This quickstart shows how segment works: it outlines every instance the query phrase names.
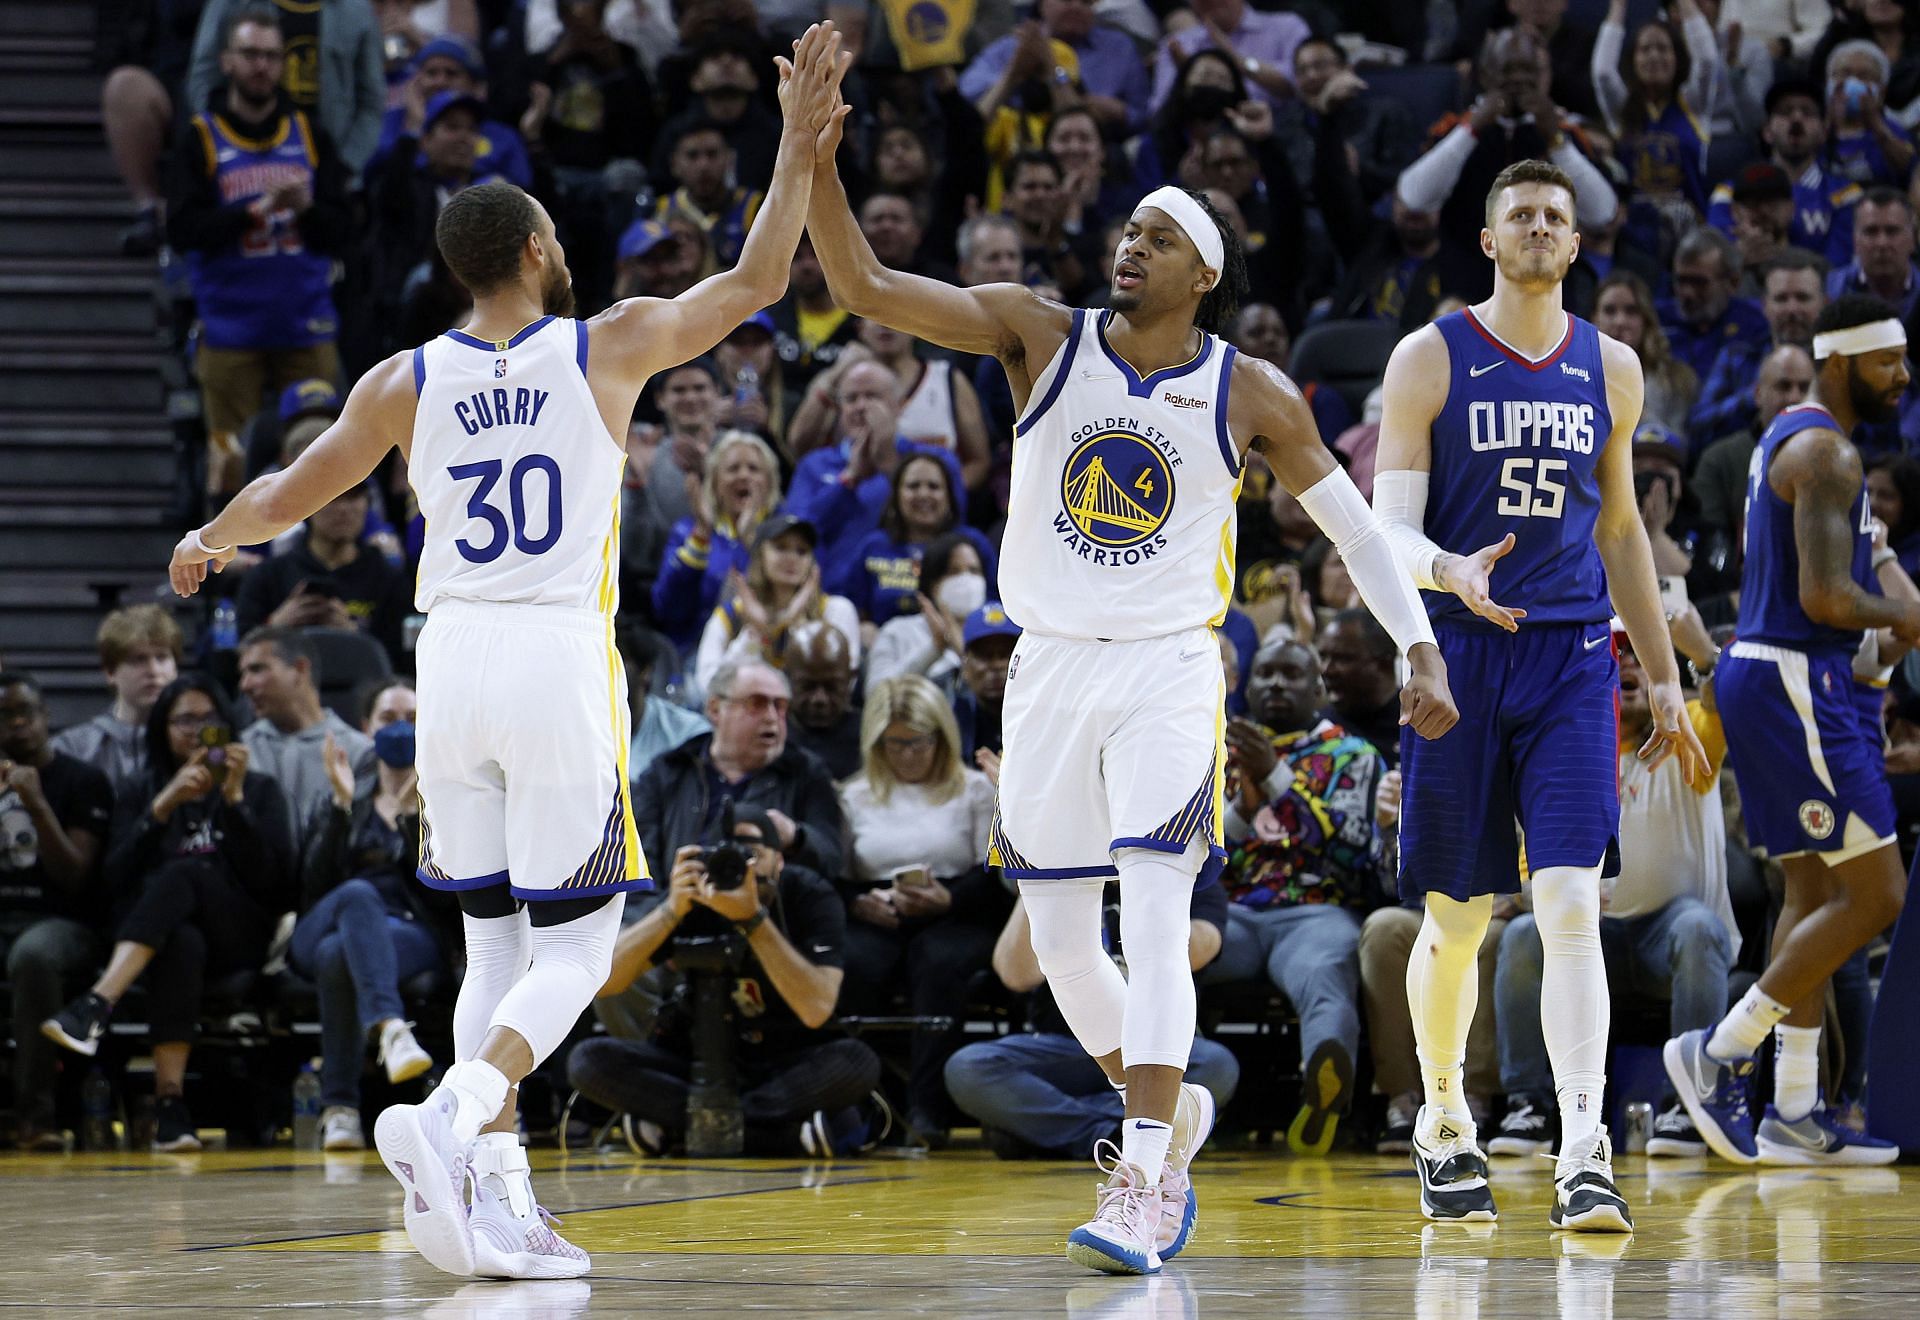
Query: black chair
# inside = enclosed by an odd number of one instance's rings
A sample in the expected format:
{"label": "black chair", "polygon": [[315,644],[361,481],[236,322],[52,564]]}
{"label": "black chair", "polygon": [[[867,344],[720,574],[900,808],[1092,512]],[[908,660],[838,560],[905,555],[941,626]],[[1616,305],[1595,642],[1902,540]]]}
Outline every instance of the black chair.
{"label": "black chair", "polygon": [[1290,365],[1291,376],[1302,385],[1315,381],[1333,387],[1346,399],[1355,418],[1363,415],[1366,396],[1379,384],[1392,351],[1404,333],[1394,322],[1367,320],[1326,321],[1308,329],[1296,343]]}
{"label": "black chair", "polygon": [[353,709],[353,695],[368,680],[387,677],[394,673],[391,661],[383,645],[369,635],[354,630],[325,627],[307,627],[301,632],[314,646],[318,656],[320,697],[323,703],[349,723],[357,725],[359,713]]}

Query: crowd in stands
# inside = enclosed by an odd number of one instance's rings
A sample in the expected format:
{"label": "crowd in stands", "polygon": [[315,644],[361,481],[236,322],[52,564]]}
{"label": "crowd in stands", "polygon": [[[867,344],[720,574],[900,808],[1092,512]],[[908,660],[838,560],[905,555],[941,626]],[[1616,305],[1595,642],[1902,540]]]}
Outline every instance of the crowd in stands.
{"label": "crowd in stands", "polygon": [[[1581,244],[1566,303],[1639,354],[1648,382],[1633,468],[1704,744],[1722,752],[1709,675],[1736,613],[1747,462],[1766,423],[1809,391],[1813,318],[1840,292],[1871,292],[1918,328],[1913,125],[1920,117],[1920,16],[1895,0],[1467,0],[1381,5],[1368,0],[1039,0],[1032,8],[875,0],[129,0],[106,45],[108,135],[139,212],[127,249],[156,253],[193,300],[184,352],[200,385],[206,456],[191,478],[213,503],[315,439],[361,370],[461,324],[469,302],[432,246],[434,216],[459,188],[499,178],[528,187],[555,217],[585,316],[624,296],[674,297],[735,259],[760,207],[779,131],[771,56],[812,19],[835,18],[856,54],[842,167],[867,240],[885,265],[967,285],[1016,280],[1077,305],[1102,304],[1116,225],[1158,183],[1204,188],[1246,243],[1253,293],[1230,332],[1240,351],[1297,371],[1325,443],[1370,487],[1379,399],[1309,350],[1338,329],[1380,345],[1492,289],[1479,238],[1487,183],[1514,160],[1549,157],[1575,179]],[[669,940],[701,903],[682,863],[733,830],[783,938],[738,970],[732,1002],[750,1147],[836,1150],[873,1138],[875,1091],[928,1143],[977,1124],[1000,1155],[1079,1155],[1117,1126],[1121,1106],[1050,1003],[1015,892],[986,862],[1008,661],[1020,630],[997,603],[1015,405],[998,362],[943,351],[838,309],[804,240],[784,299],[651,385],[632,421],[619,553],[621,647],[632,693],[634,810],[659,892],[629,905],[613,978],[556,1070],[663,1150],[684,1137],[691,1044]],[[397,453],[377,476],[215,580],[237,611],[238,636],[143,605],[108,616],[98,638],[109,708],[55,737],[31,674],[0,676],[0,932],[12,1002],[13,1110],[24,1145],[58,1147],[57,1046],[89,1053],[136,986],[153,1053],[161,1148],[196,1144],[184,1086],[206,987],[238,971],[298,976],[317,991],[327,1146],[362,1141],[361,1086],[370,1062],[398,1083],[442,1064],[408,1029],[409,983],[449,1001],[461,961],[457,918],[416,882],[409,589],[422,532]],[[1282,1131],[1297,1154],[1325,1152],[1370,1081],[1380,1149],[1405,1150],[1420,1091],[1403,979],[1421,913],[1395,893],[1400,744],[1395,653],[1326,540],[1255,457],[1242,492],[1234,605],[1219,631],[1229,691],[1227,869],[1194,897],[1192,956],[1209,1016],[1268,1013],[1276,995],[1299,1022],[1301,1094],[1243,1096],[1231,1113]],[[1728,777],[1693,787],[1632,757],[1648,718],[1639,666],[1622,650],[1622,869],[1602,922],[1614,997],[1654,1005],[1663,1035],[1713,1023],[1767,949],[1769,873],[1748,851]],[[1539,1021],[1540,941],[1521,900],[1503,900],[1486,941],[1466,1085],[1499,1154],[1544,1150],[1555,1129]],[[1920,570],[1920,391],[1893,421],[1855,436],[1898,569]],[[1908,852],[1920,819],[1920,681],[1904,666],[1863,670],[1863,700],[1881,711]],[[1835,983],[1845,1062],[1832,1090],[1857,1110],[1865,1077],[1866,961]],[[1245,1061],[1203,1035],[1192,1071],[1226,1105]],[[968,1044],[960,1026],[986,1002],[1024,1030]],[[1683,1110],[1665,1105],[1655,1149],[1699,1149]],[[843,1022],[892,1015],[916,1024],[895,1044]]]}

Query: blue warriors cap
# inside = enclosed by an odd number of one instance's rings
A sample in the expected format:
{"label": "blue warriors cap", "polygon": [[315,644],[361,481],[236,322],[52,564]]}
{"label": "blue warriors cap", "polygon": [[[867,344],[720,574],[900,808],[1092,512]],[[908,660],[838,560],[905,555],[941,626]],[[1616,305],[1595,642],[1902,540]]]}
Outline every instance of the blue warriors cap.
{"label": "blue warriors cap", "polygon": [[439,118],[452,109],[465,107],[475,115],[476,124],[485,119],[485,105],[480,99],[468,93],[451,90],[436,93],[427,103],[422,122],[422,133],[431,127]]}
{"label": "blue warriors cap", "polygon": [[452,34],[444,34],[426,43],[415,56],[412,68],[417,71],[429,58],[443,57],[462,65],[469,76],[477,80],[484,80],[487,72],[483,56],[475,44],[463,37]]}
{"label": "blue warriors cap", "polygon": [[332,383],[322,378],[309,378],[287,386],[280,395],[278,412],[283,426],[302,416],[317,415],[337,417],[342,409],[339,392]]}
{"label": "blue warriors cap", "polygon": [[1000,636],[1019,638],[1022,630],[1007,615],[999,601],[989,601],[966,618],[963,628],[963,646],[969,648],[978,641],[989,637]]}
{"label": "blue warriors cap", "polygon": [[740,331],[750,329],[756,329],[771,337],[777,332],[771,313],[764,309],[755,313],[729,333],[729,338]]}
{"label": "blue warriors cap", "polygon": [[1632,453],[1637,458],[1643,455],[1662,458],[1683,469],[1686,463],[1687,449],[1682,440],[1669,428],[1658,421],[1643,420],[1633,434]]}
{"label": "blue warriors cap", "polygon": [[622,262],[645,256],[662,243],[675,239],[676,235],[670,226],[658,220],[643,219],[632,223],[621,236],[617,248],[617,261]]}

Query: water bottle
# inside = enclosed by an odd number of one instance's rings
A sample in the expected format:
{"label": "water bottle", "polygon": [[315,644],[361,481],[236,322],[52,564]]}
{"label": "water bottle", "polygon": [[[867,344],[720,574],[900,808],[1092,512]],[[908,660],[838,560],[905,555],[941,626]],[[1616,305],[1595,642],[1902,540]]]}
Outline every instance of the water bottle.
{"label": "water bottle", "polygon": [[321,1088],[313,1061],[304,1062],[292,1088],[293,1136],[295,1149],[318,1149],[320,1145],[319,1132],[321,1109]]}
{"label": "water bottle", "polygon": [[224,597],[217,601],[213,612],[211,628],[211,638],[214,651],[221,653],[229,653],[236,650],[238,643],[237,610],[233,601],[229,598]]}
{"label": "water bottle", "polygon": [[90,1151],[107,1151],[117,1146],[114,1128],[114,1099],[111,1085],[101,1069],[96,1065],[90,1072],[82,1087],[83,1137],[85,1148]]}
{"label": "water bottle", "polygon": [[737,405],[761,398],[760,377],[757,369],[749,363],[740,366],[735,373],[734,401]]}

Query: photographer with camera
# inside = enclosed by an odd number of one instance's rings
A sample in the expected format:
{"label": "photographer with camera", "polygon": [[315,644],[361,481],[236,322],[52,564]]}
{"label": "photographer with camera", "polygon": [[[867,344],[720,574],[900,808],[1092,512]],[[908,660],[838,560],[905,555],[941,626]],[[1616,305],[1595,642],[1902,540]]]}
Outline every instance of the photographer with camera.
{"label": "photographer with camera", "polygon": [[103,873],[124,904],[109,965],[90,990],[40,1025],[43,1034],[76,1053],[94,1055],[115,1005],[144,972],[158,1103],[155,1151],[200,1149],[183,1097],[185,1073],[206,980],[261,967],[279,916],[294,907],[293,826],[286,797],[269,777],[249,770],[250,749],[234,739],[234,714],[225,693],[208,677],[189,673],[164,689],[148,718],[149,791],[137,819],[117,821]]}
{"label": "photographer with camera", "polygon": [[[665,1006],[651,1042],[595,1037],[578,1044],[567,1062],[572,1086],[599,1104],[659,1126],[670,1144],[687,1131],[696,1060],[711,1074],[730,1063],[739,1080],[738,1103],[749,1153],[785,1154],[819,1147],[819,1118],[853,1108],[879,1084],[880,1062],[867,1045],[823,1029],[834,1011],[841,985],[846,922],[841,899],[832,885],[808,867],[787,862],[778,845],[779,830],[769,811],[727,803],[721,811],[732,827],[716,847],[684,846],[676,851],[667,894],[619,936],[603,996],[621,993],[656,962],[669,961],[687,974],[688,999],[697,998],[702,977],[725,977],[731,1032],[721,1041],[698,1039],[703,1023],[678,999]],[[730,1047],[731,1060],[711,1056]],[[812,1145],[800,1134],[811,1127]]]}

